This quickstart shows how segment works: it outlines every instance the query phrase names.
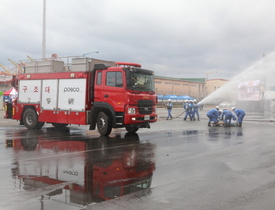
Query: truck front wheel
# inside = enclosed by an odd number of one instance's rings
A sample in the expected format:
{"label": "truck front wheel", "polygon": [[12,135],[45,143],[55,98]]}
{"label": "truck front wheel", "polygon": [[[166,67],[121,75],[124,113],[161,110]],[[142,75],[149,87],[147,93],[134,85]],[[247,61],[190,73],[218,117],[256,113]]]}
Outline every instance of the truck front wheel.
{"label": "truck front wheel", "polygon": [[100,112],[98,116],[96,121],[97,123],[97,128],[100,134],[104,136],[108,136],[111,132],[112,128],[111,123],[111,121],[108,115],[107,116],[104,112]]}
{"label": "truck front wheel", "polygon": [[125,129],[126,127],[127,132],[132,133],[136,133],[137,132],[139,128],[130,126],[126,126]]}
{"label": "truck front wheel", "polygon": [[26,128],[28,128],[30,130],[34,130],[38,124],[38,117],[34,109],[30,108],[26,109],[23,115],[23,122]]}

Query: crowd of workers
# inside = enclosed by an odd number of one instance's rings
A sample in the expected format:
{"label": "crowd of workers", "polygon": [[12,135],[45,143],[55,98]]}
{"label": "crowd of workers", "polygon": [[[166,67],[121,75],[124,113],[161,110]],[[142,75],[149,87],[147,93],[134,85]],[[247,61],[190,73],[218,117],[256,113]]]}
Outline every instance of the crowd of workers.
{"label": "crowd of workers", "polygon": [[[230,127],[231,125],[232,119],[237,122],[236,126],[241,127],[242,127],[242,122],[245,115],[245,111],[240,109],[236,109],[235,107],[232,107],[231,110],[225,108],[221,111],[218,105],[216,108],[209,110],[206,115],[209,119],[208,124],[208,126],[211,126],[212,121],[214,126],[222,124],[226,127]],[[197,100],[185,100],[183,106],[184,111],[185,115],[184,114],[183,120],[186,121],[188,117],[191,121],[200,120],[199,111],[201,108],[200,104],[197,103]],[[172,120],[173,119],[172,114],[171,115],[173,105],[171,101],[171,99],[169,99],[167,104],[166,107],[168,111],[167,121],[168,119]],[[220,119],[222,123],[218,123],[220,122]]]}
{"label": "crowd of workers", "polygon": [[[189,116],[189,118],[192,122],[193,119],[195,121],[197,117],[198,122],[200,120],[199,116],[199,112],[200,106],[197,102],[197,100],[185,100],[183,106],[185,114],[185,115],[183,119],[186,120]],[[173,105],[170,98],[169,100],[168,98],[168,102],[166,106],[168,113],[167,120],[171,119],[172,120],[173,118],[171,114],[172,109]]]}
{"label": "crowd of workers", "polygon": [[215,109],[212,109],[207,112],[207,114],[206,114],[209,119],[208,124],[208,126],[211,126],[211,122],[213,122],[213,126],[218,125],[220,119],[221,120],[222,120],[224,126],[226,127],[230,127],[231,125],[231,121],[232,119],[237,122],[236,126],[241,127],[242,127],[242,125],[243,119],[245,115],[246,114],[244,110],[240,109],[236,109],[235,107],[232,107],[231,110],[226,109],[228,108],[223,108],[223,112],[222,110],[221,112],[218,105]]}

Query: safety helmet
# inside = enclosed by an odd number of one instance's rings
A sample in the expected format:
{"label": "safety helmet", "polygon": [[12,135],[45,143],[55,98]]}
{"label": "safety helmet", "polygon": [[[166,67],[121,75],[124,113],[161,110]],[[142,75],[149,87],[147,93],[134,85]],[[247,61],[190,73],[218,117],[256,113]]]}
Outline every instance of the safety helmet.
{"label": "safety helmet", "polygon": [[234,110],[237,108],[233,107],[230,109]]}
{"label": "safety helmet", "polygon": [[171,99],[168,99],[168,101],[171,101]]}
{"label": "safety helmet", "polygon": [[216,106],[216,109],[219,110],[219,106]]}

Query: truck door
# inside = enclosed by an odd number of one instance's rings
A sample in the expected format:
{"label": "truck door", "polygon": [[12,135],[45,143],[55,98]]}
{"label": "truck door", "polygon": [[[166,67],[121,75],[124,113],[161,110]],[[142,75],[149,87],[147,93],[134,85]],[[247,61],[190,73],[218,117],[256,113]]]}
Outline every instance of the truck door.
{"label": "truck door", "polygon": [[112,70],[110,71],[97,71],[96,78],[94,95],[95,97],[95,101],[98,101],[107,103],[111,105],[115,108],[116,111],[124,111],[125,88],[125,84],[123,75],[124,71],[118,71]]}

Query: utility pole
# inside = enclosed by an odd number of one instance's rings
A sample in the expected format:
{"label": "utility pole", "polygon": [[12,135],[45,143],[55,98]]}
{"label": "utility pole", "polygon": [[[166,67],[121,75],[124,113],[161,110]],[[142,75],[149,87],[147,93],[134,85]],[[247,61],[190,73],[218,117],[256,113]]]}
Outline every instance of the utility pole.
{"label": "utility pole", "polygon": [[45,58],[46,56],[46,0],[43,0],[43,23],[42,38],[42,58]]}

